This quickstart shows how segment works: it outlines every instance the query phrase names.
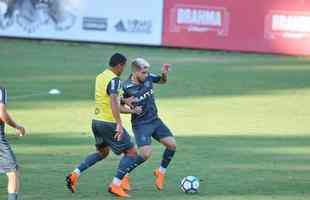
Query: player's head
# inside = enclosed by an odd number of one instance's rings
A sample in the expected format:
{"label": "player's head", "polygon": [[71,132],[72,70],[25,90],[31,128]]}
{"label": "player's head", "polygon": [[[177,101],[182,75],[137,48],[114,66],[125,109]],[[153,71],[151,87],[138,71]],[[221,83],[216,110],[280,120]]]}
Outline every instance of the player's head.
{"label": "player's head", "polygon": [[117,75],[121,75],[124,70],[124,69],[126,65],[127,59],[124,55],[119,53],[115,53],[115,54],[111,56],[109,63],[109,65]]}
{"label": "player's head", "polygon": [[147,77],[149,75],[149,71],[150,65],[145,59],[141,58],[137,58],[133,60],[131,66],[132,64],[132,73],[136,78],[139,82],[143,82]]}

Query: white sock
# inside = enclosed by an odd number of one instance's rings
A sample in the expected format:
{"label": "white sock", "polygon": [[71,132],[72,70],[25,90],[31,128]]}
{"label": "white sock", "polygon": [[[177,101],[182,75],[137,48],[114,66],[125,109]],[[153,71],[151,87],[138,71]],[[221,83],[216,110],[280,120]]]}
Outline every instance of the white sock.
{"label": "white sock", "polygon": [[115,177],[114,176],[112,183],[118,186],[122,185],[121,184],[121,180],[119,178]]}
{"label": "white sock", "polygon": [[77,168],[74,170],[74,171],[79,177],[81,173],[79,169]]}
{"label": "white sock", "polygon": [[167,169],[161,166],[159,167],[159,171],[163,174],[165,174]]}

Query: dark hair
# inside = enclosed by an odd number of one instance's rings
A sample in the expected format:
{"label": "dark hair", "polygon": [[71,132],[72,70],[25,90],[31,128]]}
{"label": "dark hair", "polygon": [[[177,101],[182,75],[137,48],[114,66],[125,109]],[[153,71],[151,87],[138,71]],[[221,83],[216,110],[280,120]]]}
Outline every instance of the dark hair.
{"label": "dark hair", "polygon": [[110,67],[114,67],[118,65],[118,64],[122,64],[122,65],[126,63],[127,62],[127,58],[123,55],[119,53],[115,53],[110,59],[109,64]]}

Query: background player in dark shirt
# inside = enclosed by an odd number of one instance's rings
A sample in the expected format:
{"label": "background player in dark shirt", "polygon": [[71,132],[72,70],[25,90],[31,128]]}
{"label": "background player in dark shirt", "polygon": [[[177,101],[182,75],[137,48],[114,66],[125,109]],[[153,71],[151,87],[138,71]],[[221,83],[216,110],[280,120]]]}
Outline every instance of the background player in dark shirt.
{"label": "background player in dark shirt", "polygon": [[157,108],[155,102],[153,87],[153,83],[163,84],[167,82],[167,77],[170,65],[164,63],[161,76],[156,75],[149,72],[150,66],[148,62],[141,58],[137,58],[132,63],[132,74],[128,80],[123,84],[124,98],[135,97],[136,100],[129,106],[133,107],[137,106],[142,107],[142,113],[131,115],[132,128],[135,136],[136,142],[141,152],[141,155],[146,161],[151,155],[152,150],[151,145],[151,138],[153,138],[165,146],[166,148],[163,155],[161,163],[159,168],[155,170],[154,174],[156,177],[156,182],[155,184],[158,190],[162,190],[163,188],[166,170],[171,160],[175,153],[176,145],[174,137],[169,129],[158,116]]}
{"label": "background player in dark shirt", "polygon": [[5,124],[7,124],[12,127],[16,129],[16,132],[18,136],[23,136],[25,133],[25,129],[14,121],[7,111],[6,107],[7,99],[7,92],[5,88],[0,87],[0,173],[5,173],[8,177],[8,200],[16,200],[18,199],[18,195],[20,184],[20,175],[18,169],[18,167],[15,156],[10,146],[10,145],[5,136]]}

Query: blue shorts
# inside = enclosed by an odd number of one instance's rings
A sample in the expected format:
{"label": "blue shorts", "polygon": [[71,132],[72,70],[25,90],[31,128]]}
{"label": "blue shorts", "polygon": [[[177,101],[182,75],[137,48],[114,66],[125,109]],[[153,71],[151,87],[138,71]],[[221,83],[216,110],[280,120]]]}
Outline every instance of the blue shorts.
{"label": "blue shorts", "polygon": [[133,147],[134,145],[131,140],[130,136],[126,130],[124,128],[124,133],[122,139],[118,141],[114,139],[115,134],[116,124],[114,123],[106,122],[97,120],[93,120],[92,123],[92,128],[94,136],[96,141],[96,145],[97,149],[99,149],[103,147],[110,147],[115,154],[119,155],[125,151]]}
{"label": "blue shorts", "polygon": [[15,171],[18,169],[18,164],[17,166],[16,158],[7,140],[4,135],[4,133],[0,133],[0,173],[6,173],[10,172]]}
{"label": "blue shorts", "polygon": [[173,137],[173,135],[172,133],[167,126],[163,123],[161,119],[158,118],[153,121],[149,123],[137,125],[133,125],[132,127],[135,137],[137,146],[140,147],[148,145],[152,144],[151,143],[151,140],[152,136],[155,140],[159,141],[164,138],[167,137]]}

